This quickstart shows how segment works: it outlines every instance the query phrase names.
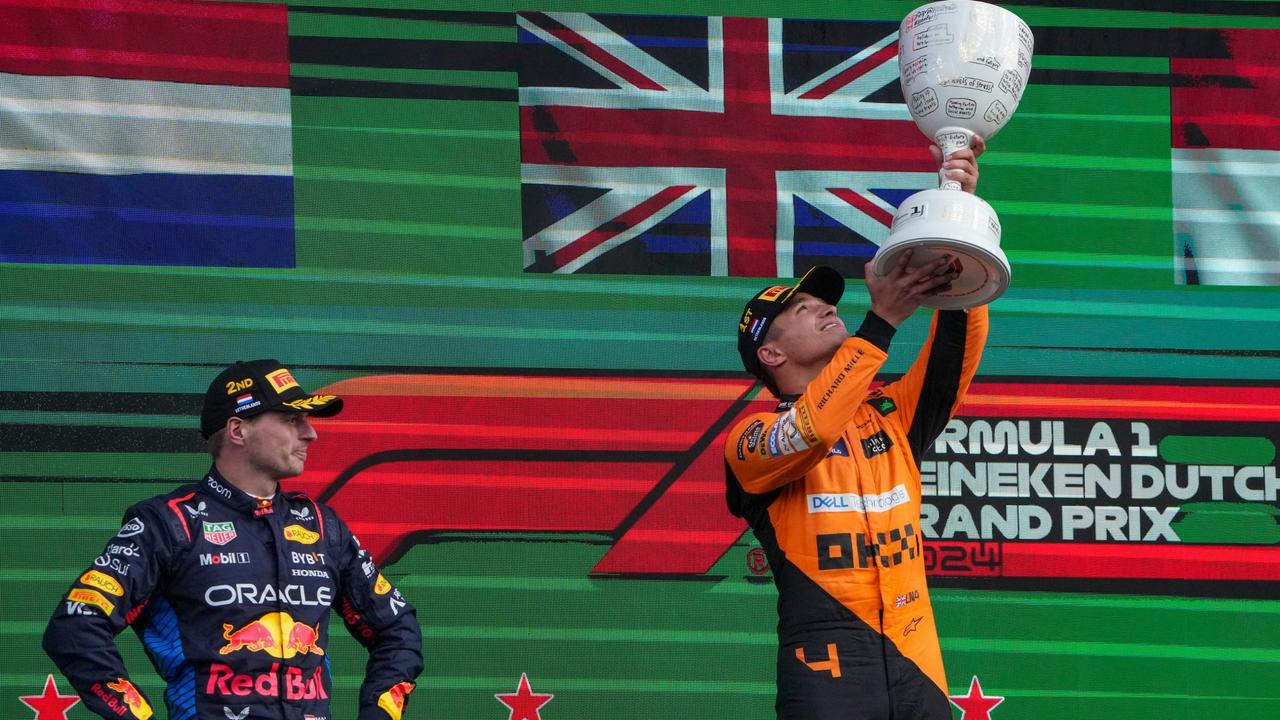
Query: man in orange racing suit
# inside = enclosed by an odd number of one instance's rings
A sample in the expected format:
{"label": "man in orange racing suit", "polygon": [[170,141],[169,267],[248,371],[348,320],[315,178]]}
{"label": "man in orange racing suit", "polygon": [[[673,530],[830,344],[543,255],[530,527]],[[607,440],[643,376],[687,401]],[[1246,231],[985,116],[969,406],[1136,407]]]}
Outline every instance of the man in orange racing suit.
{"label": "man in orange racing suit", "polygon": [[833,268],[814,267],[793,287],[777,286],[763,290],[747,305],[739,329],[739,348],[745,366],[782,400],[775,412],[750,415],[735,426],[726,441],[727,497],[731,512],[747,519],[768,556],[778,590],[777,718],[813,720],[930,720],[951,718],[946,682],[927,588],[921,541],[921,457],[957,409],[978,366],[988,327],[986,308],[935,312],[928,341],[904,377],[871,391],[897,326],[915,311],[924,297],[946,287],[956,276],[946,257],[912,269],[907,252],[888,276],[876,277],[867,264],[867,286],[873,305],[852,338],[834,309],[844,291],[844,280]]}

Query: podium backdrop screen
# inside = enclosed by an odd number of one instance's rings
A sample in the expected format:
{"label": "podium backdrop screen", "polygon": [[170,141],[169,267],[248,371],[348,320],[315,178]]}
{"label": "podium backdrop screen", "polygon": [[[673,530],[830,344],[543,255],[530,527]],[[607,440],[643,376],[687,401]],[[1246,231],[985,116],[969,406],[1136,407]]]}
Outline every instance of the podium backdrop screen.
{"label": "podium backdrop screen", "polygon": [[[936,182],[935,167],[898,88],[897,26],[914,2],[562,0],[526,7],[496,0],[279,4],[79,0],[54,6],[0,0],[0,120],[0,705],[8,717],[51,720],[70,687],[39,648],[45,623],[136,501],[198,479],[211,462],[197,431],[201,397],[212,376],[235,359],[278,358],[309,388],[344,396],[344,414],[320,421],[305,475],[287,482],[336,508],[419,612],[427,665],[407,715],[442,719],[771,718],[777,594],[760,543],[725,509],[722,448],[736,419],[773,404],[740,368],[734,329],[745,301],[759,289],[826,263],[850,278],[840,312],[855,327],[868,306],[862,272],[903,198]],[[923,460],[924,546],[955,716],[964,720],[1266,717],[1280,708],[1280,484],[1275,463],[1280,428],[1280,13],[1275,2],[1030,1],[1008,6],[1032,27],[1036,48],[1023,101],[982,157],[978,193],[999,212],[1013,287],[991,307],[991,340],[966,402]],[[353,717],[365,652],[333,622],[334,717]],[[903,373],[927,334],[924,310],[897,332],[883,379]],[[158,705],[163,689],[132,632],[117,639],[136,682]]]}

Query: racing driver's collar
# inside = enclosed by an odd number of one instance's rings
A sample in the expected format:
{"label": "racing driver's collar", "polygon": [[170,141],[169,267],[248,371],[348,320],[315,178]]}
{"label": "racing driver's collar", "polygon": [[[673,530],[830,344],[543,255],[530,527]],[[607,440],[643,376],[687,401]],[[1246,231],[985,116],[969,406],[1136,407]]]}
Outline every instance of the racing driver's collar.
{"label": "racing driver's collar", "polygon": [[204,479],[202,484],[205,491],[224,504],[246,515],[257,517],[273,513],[274,501],[280,500],[283,496],[279,489],[273,498],[264,499],[258,498],[243,491],[228,481],[219,472],[215,466],[210,468]]}

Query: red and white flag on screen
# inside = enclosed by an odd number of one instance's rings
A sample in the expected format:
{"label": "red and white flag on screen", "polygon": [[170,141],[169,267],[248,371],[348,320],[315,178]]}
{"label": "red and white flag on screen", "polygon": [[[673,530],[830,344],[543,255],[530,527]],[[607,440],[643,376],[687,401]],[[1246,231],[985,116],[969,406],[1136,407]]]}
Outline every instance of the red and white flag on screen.
{"label": "red and white flag on screen", "polygon": [[1176,36],[1178,48],[1171,59],[1172,187],[1177,282],[1185,284],[1228,285],[1280,285],[1280,30],[1270,29],[1182,30]]}

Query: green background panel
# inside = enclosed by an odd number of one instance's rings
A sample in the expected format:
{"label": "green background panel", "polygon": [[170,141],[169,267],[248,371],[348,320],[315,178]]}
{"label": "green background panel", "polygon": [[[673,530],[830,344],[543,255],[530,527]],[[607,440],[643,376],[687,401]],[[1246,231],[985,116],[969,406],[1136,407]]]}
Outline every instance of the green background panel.
{"label": "green background panel", "polygon": [[[512,99],[396,99],[293,93],[292,116],[297,268],[253,269],[0,264],[0,649],[0,717],[32,717],[17,696],[37,694],[53,666],[38,648],[44,624],[71,581],[100,550],[129,504],[196,477],[208,463],[195,428],[201,390],[221,366],[243,357],[280,357],[312,388],[366,375],[425,372],[741,376],[732,333],[744,300],[766,282],[758,278],[541,275],[523,272],[517,73],[514,68],[456,69],[425,50],[416,67],[371,67],[355,56],[292,63],[294,80],[386,82]],[[981,195],[1000,212],[1015,285],[992,309],[992,333],[978,379],[1273,386],[1279,376],[1277,288],[1190,287],[1174,284],[1169,87],[1158,84],[1034,83],[1015,115],[982,158]],[[511,693],[526,672],[535,692],[555,693],[542,718],[764,718],[772,715],[776,594],[770,581],[747,572],[745,556],[754,541],[748,532],[702,577],[681,579],[601,577],[590,572],[614,541],[604,534],[451,534],[414,547],[385,570],[420,611],[428,662],[407,716],[462,720],[508,717],[494,693]],[[1213,583],[1205,593],[1170,587],[1011,589],[993,580],[989,587],[937,582],[932,590],[952,695],[964,693],[972,676],[1005,701],[992,712],[995,720],[1270,717],[1280,705],[1280,603]],[[515,54],[514,12],[526,9],[897,21],[918,2],[795,0],[550,0],[534,6],[487,0],[318,0],[290,9],[292,37],[453,42],[448,52]],[[1081,2],[1072,7],[1008,4],[1035,28],[1165,29],[1183,27],[1280,28],[1271,3],[1223,2],[1203,9],[1168,2],[1140,12]],[[1272,502],[1188,502],[1175,526],[1184,541],[1275,551],[1278,505]],[[1070,47],[1036,55],[1036,70],[1168,77],[1168,57]],[[333,623],[334,718],[353,717],[365,653]],[[1274,455],[1243,441],[1209,450],[1173,439],[1160,452],[1226,464],[1274,463]],[[901,328],[886,373],[902,373],[928,330],[923,312]],[[84,437],[119,438],[112,453],[31,444],[71,426]],[[162,691],[131,632],[119,640],[136,681],[157,702]],[[140,431],[187,431],[189,440],[171,453],[138,443]],[[841,309],[848,321],[867,308],[866,291],[853,281]],[[362,15],[369,9],[404,11],[399,18]],[[1189,422],[1178,438],[1204,435]],[[89,718],[81,704],[67,718]]]}

